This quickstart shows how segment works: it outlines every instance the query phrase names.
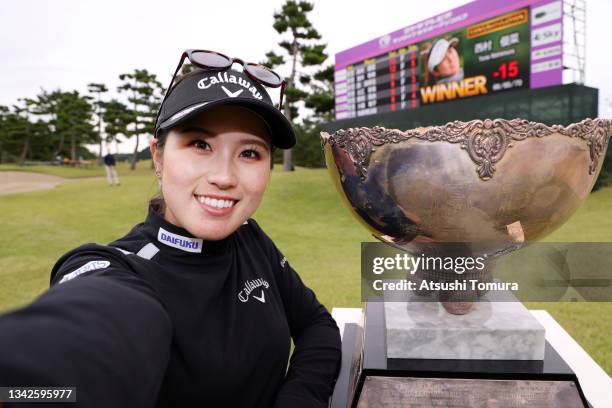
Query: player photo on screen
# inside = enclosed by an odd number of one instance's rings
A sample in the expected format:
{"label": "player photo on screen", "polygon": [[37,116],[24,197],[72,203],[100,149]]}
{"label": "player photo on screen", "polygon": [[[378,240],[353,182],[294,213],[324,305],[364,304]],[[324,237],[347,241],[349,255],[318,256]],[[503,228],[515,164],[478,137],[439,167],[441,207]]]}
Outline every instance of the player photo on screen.
{"label": "player photo on screen", "polygon": [[449,83],[455,81],[460,81],[464,78],[463,61],[458,50],[459,39],[455,37],[450,38],[444,37],[431,42],[427,42],[423,52],[426,62],[422,65],[424,70],[423,75],[427,82],[431,84],[442,83]]}

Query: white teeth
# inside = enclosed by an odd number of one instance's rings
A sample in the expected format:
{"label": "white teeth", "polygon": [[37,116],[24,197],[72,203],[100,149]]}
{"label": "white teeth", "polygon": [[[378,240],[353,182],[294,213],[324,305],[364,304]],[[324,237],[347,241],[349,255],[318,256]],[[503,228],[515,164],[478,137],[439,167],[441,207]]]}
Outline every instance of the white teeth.
{"label": "white teeth", "polygon": [[231,207],[235,204],[233,200],[224,200],[212,198],[205,196],[196,196],[196,199],[201,203],[218,208],[226,208]]}

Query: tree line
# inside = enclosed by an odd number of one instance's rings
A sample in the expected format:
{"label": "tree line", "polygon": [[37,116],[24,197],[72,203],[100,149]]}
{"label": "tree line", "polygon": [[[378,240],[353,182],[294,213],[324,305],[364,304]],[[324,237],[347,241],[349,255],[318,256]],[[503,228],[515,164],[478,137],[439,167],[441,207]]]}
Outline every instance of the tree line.
{"label": "tree line", "polygon": [[[0,106],[0,162],[15,162],[23,166],[26,161],[42,161],[55,162],[60,157],[68,157],[74,162],[80,157],[92,157],[91,153],[84,148],[84,144],[98,144],[98,158],[102,157],[102,143],[116,141],[118,136],[131,137],[152,132],[156,110],[161,99],[162,87],[153,74],[143,69],[138,69],[133,72],[120,75],[119,93],[127,93],[128,105],[116,99],[104,100],[103,96],[108,90],[105,84],[97,83],[88,83],[88,94],[82,94],[77,91],[63,91],[59,89],[49,92],[44,89],[34,98],[21,98],[12,107]],[[137,145],[132,160],[132,168],[135,168]]]}
{"label": "tree line", "polygon": [[[155,75],[146,69],[136,69],[132,72],[119,75],[120,83],[116,90],[125,96],[122,101],[105,97],[109,90],[104,83],[91,83],[87,85],[87,93],[60,90],[48,91],[42,88],[39,94],[32,98],[21,98],[12,106],[0,106],[0,163],[11,162],[23,165],[28,161],[54,162],[65,157],[75,162],[81,157],[89,159],[96,157],[101,161],[104,143],[117,143],[124,139],[136,138],[135,148],[131,157],[131,169],[136,167],[139,149],[139,135],[153,135],[155,117],[165,91]],[[278,152],[277,161],[283,161],[283,169],[290,170],[294,164],[315,167],[323,165],[319,140],[320,125],[334,118],[333,64],[323,65],[327,60],[326,45],[308,17],[315,6],[310,2],[289,0],[274,14],[273,27],[280,37],[278,47],[267,53],[262,63],[274,69],[284,65],[289,67],[285,96],[284,113],[294,125],[299,140],[293,151]],[[90,152],[83,145],[98,144],[96,155]],[[187,65],[182,73],[192,69]]]}

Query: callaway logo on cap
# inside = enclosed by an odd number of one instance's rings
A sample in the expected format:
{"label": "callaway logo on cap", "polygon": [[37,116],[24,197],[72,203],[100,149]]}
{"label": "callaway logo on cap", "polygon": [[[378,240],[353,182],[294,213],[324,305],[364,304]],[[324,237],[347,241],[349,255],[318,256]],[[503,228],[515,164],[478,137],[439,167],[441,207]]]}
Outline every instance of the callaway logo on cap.
{"label": "callaway logo on cap", "polygon": [[159,130],[167,130],[199,113],[216,106],[227,104],[239,105],[250,109],[259,115],[266,123],[270,129],[273,146],[284,149],[290,148],[295,145],[295,133],[290,123],[285,117],[274,105],[265,88],[242,72],[233,70],[219,71],[197,70],[186,76],[176,84],[162,105],[155,131],[156,136]]}
{"label": "callaway logo on cap", "polygon": [[231,83],[236,84],[243,88],[233,92],[228,89],[225,85],[221,85],[220,87],[228,97],[238,97],[245,89],[252,93],[253,97],[259,100],[263,99],[262,95],[256,87],[247,79],[241,77],[237,77],[235,74],[226,72],[219,72],[215,75],[206,76],[198,81],[198,88],[203,89],[208,89],[217,84],[227,83],[227,84]]}

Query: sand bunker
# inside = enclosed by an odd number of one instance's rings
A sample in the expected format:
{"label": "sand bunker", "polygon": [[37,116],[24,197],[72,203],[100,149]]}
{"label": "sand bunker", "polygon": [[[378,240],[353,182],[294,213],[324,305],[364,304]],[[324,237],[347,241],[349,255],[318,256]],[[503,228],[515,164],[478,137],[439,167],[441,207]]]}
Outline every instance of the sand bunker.
{"label": "sand bunker", "polygon": [[8,171],[2,171],[0,174],[0,195],[2,195],[48,189],[54,188],[54,187],[69,180],[61,177],[46,174],[22,172]]}

